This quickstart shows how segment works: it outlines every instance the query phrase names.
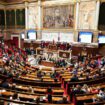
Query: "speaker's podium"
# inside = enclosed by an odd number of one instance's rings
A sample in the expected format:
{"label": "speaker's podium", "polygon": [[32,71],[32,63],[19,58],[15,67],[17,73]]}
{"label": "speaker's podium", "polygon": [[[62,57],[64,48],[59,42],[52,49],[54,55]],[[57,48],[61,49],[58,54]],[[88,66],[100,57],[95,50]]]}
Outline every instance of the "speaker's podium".
{"label": "speaker's podium", "polygon": [[57,46],[54,44],[49,44],[48,49],[51,50],[57,50]]}
{"label": "speaker's podium", "polygon": [[48,61],[43,60],[42,62],[41,60],[41,65],[49,67],[55,67],[56,66],[55,63]]}

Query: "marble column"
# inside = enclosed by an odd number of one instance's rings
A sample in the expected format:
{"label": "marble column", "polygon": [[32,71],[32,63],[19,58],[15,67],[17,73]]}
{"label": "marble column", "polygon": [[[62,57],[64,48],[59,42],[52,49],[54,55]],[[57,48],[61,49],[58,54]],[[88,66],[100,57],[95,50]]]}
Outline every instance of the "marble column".
{"label": "marble column", "polygon": [[25,1],[25,27],[26,31],[29,27],[28,28],[28,24],[29,26],[28,21],[29,23],[28,18],[28,14],[29,16],[28,11],[28,1]]}
{"label": "marble column", "polygon": [[78,27],[79,14],[79,2],[77,0],[76,7],[76,14],[75,25],[75,29],[79,28]]}
{"label": "marble column", "polygon": [[98,26],[99,16],[100,6],[100,2],[101,1],[97,0],[96,6],[96,10],[95,19],[95,30],[98,30]]}
{"label": "marble column", "polygon": [[37,35],[37,39],[41,39],[41,35],[42,23],[42,11],[41,4],[41,0],[38,0],[38,26]]}

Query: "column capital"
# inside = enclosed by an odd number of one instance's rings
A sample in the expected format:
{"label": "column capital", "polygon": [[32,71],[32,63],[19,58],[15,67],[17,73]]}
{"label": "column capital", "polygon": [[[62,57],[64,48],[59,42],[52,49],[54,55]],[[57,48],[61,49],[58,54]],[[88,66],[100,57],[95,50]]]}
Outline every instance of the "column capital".
{"label": "column capital", "polygon": [[101,2],[101,0],[96,0],[97,2]]}
{"label": "column capital", "polygon": [[27,8],[29,1],[28,0],[24,0],[24,3]]}
{"label": "column capital", "polygon": [[38,0],[38,6],[42,7],[41,6],[41,0]]}
{"label": "column capital", "polygon": [[75,2],[79,3],[82,1],[78,0]]}
{"label": "column capital", "polygon": [[23,0],[23,2],[29,2],[29,0]]}

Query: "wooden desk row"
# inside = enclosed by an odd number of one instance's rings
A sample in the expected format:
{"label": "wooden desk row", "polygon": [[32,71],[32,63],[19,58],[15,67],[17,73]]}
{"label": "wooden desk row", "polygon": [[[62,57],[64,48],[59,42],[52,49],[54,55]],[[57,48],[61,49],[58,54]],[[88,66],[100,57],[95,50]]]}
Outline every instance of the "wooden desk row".
{"label": "wooden desk row", "polygon": [[[28,102],[24,101],[26,102],[15,100],[11,100],[6,98],[0,97],[0,105],[4,105],[8,103],[12,103],[22,105],[37,105],[39,104],[35,103],[31,102]],[[57,104],[49,103],[41,103],[38,105],[57,105],[61,105],[61,104]],[[73,105],[71,104],[66,104],[67,105]],[[66,105],[64,104],[62,104],[62,105]]]}
{"label": "wooden desk row", "polygon": [[[54,87],[61,87],[61,82],[45,82],[35,81],[22,79],[13,78],[13,83],[17,83],[22,84],[24,83],[26,85],[36,86],[47,87],[49,86]],[[0,73],[0,78],[1,80],[7,78],[8,78],[8,77],[1,74]]]}
{"label": "wooden desk row", "polygon": [[[88,105],[88,103],[91,103],[91,104],[89,104],[90,105],[92,104],[92,105],[97,104],[95,103],[93,104],[93,100],[92,101],[93,97],[96,97],[97,98],[97,93],[80,94],[80,95],[75,95],[75,99],[76,101],[75,102],[76,102],[76,105],[80,105],[81,104],[82,105],[83,103],[87,103],[86,105]],[[100,86],[100,89],[105,89],[105,83],[102,83],[102,84],[97,84],[97,86]],[[94,85],[91,86],[96,87],[96,85],[95,86]],[[105,102],[102,102],[102,103],[105,103]],[[99,102],[100,103],[100,102]],[[101,105],[101,104],[100,104]]]}
{"label": "wooden desk row", "polygon": [[[37,94],[46,94],[47,88],[43,87],[32,87],[34,93],[32,94],[36,93]],[[52,88],[53,93],[54,97],[55,95],[58,96],[58,95],[61,96],[59,95],[63,96],[64,90],[60,88]],[[15,87],[16,90],[27,92],[25,91],[29,92],[29,88],[31,87],[27,86],[17,85]]]}
{"label": "wooden desk row", "polygon": [[85,81],[75,82],[67,82],[66,86],[66,90],[69,95],[70,93],[70,89],[72,86],[76,86],[77,84],[80,85],[86,84],[89,85],[95,84],[104,83],[105,77],[104,75],[103,77],[97,78],[99,79]]}
{"label": "wooden desk row", "polygon": [[[34,94],[32,95],[31,93],[31,95],[23,93],[18,93],[16,90],[15,92],[6,90],[7,91],[3,92],[0,93],[2,97],[6,98],[10,98],[12,96],[17,93],[20,100],[20,101],[24,101],[35,102],[35,100],[40,96],[38,96]],[[53,103],[57,102],[63,99],[62,97],[52,97],[52,99]],[[45,102],[46,100],[47,99],[43,99],[42,102]],[[46,97],[44,96],[46,95],[42,96],[42,97]]]}

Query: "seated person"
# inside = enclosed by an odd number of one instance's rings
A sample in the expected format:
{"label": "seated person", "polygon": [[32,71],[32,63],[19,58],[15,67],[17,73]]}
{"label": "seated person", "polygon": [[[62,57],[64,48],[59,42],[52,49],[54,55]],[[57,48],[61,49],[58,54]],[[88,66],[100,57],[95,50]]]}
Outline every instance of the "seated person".
{"label": "seated person", "polygon": [[37,73],[37,77],[40,78],[42,77],[42,75],[41,71],[38,71]]}
{"label": "seated person", "polygon": [[40,97],[37,97],[36,100],[36,104],[39,105],[40,101]]}
{"label": "seated person", "polygon": [[90,93],[98,93],[99,91],[100,90],[96,87],[90,87],[89,89]]}
{"label": "seated person", "polygon": [[70,82],[78,82],[79,80],[77,76],[78,75],[73,75],[71,79],[70,78]]}
{"label": "seated person", "polygon": [[92,99],[94,104],[95,103],[96,103],[100,101],[98,97],[93,97]]}
{"label": "seated person", "polygon": [[82,88],[82,91],[86,92],[84,93],[89,93],[89,91],[90,93],[89,88],[87,84],[84,84]]}
{"label": "seated person", "polygon": [[30,50],[32,56],[33,55],[35,54],[35,50],[33,49]]}
{"label": "seated person", "polygon": [[72,103],[73,97],[77,94],[84,94],[85,93],[82,89],[80,85],[76,85],[76,87],[74,87],[71,89],[70,96],[70,100]]}
{"label": "seated person", "polygon": [[63,96],[63,99],[57,102],[57,104],[68,104],[70,102],[67,101],[67,97]]}
{"label": "seated person", "polygon": [[102,100],[105,100],[105,95],[104,91],[100,90],[98,94],[97,95],[98,98]]}
{"label": "seated person", "polygon": [[47,90],[47,98],[49,103],[52,103],[52,94],[53,92],[51,87],[48,87]]}
{"label": "seated person", "polygon": [[15,90],[16,89],[16,85],[17,84],[13,83],[12,88],[12,90]]}
{"label": "seated person", "polygon": [[54,78],[54,82],[58,82],[57,78]]}
{"label": "seated person", "polygon": [[34,93],[34,91],[32,87],[30,85],[29,90],[30,93]]}
{"label": "seated person", "polygon": [[5,88],[9,88],[9,82],[7,80],[3,80],[1,84],[1,87]]}
{"label": "seated person", "polygon": [[[14,97],[10,97],[10,99],[15,101],[19,101],[18,94],[16,93],[12,96]],[[9,103],[9,105],[19,105],[21,104],[15,103],[11,103],[13,102]],[[23,104],[22,103],[22,105],[23,105]]]}

